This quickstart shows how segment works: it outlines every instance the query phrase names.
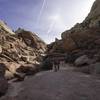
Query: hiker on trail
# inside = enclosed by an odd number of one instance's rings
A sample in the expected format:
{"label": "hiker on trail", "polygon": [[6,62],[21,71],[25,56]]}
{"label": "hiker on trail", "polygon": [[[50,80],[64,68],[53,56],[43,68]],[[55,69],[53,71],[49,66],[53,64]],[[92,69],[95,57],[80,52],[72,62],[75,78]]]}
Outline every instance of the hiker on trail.
{"label": "hiker on trail", "polygon": [[55,72],[59,70],[60,66],[60,61],[58,59],[54,59],[53,64],[54,70]]}

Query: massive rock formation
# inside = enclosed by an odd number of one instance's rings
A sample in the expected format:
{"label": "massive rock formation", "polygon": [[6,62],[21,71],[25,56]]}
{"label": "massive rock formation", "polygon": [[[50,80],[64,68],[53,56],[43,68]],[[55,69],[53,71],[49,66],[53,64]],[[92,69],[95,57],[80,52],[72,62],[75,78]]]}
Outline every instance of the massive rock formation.
{"label": "massive rock formation", "polygon": [[24,64],[36,64],[40,62],[41,62],[42,59],[41,58],[44,53],[45,53],[46,49],[46,44],[34,33],[20,29],[17,30],[16,33],[11,30],[4,22],[0,21],[0,63],[3,62],[6,66],[9,71],[9,74],[13,73],[13,75],[16,71],[16,69],[23,65],[24,67]]}
{"label": "massive rock formation", "polygon": [[[50,53],[56,52],[63,53],[61,52],[65,53],[68,53],[72,55],[72,57],[72,58],[76,58],[74,60],[79,56],[83,55],[87,55],[91,58],[96,57],[98,57],[95,59],[100,60],[99,53],[100,55],[100,11],[99,13],[100,9],[100,0],[96,0],[94,3],[92,8],[90,12],[86,18],[82,23],[78,23],[73,27],[71,29],[64,32],[63,32],[61,36],[63,38],[60,40],[56,41],[51,45],[49,46],[52,47],[48,50]],[[77,56],[75,57],[73,57],[73,56]]]}
{"label": "massive rock formation", "polygon": [[85,22],[88,22],[89,27],[99,27],[100,25],[100,0],[96,0],[93,5],[91,10],[89,14],[85,20]]}
{"label": "massive rock formation", "polygon": [[40,39],[36,34],[29,31],[25,31],[24,29],[19,28],[16,32],[19,38],[23,38],[21,39],[29,46],[38,50],[39,51],[41,52],[39,53],[44,53],[46,50],[46,45],[43,40]]}

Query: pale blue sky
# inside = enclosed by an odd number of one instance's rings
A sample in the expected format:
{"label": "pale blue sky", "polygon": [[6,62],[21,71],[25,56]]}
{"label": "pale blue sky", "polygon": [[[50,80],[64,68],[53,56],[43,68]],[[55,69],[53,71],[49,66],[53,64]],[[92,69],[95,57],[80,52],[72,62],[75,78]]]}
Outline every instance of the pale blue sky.
{"label": "pale blue sky", "polygon": [[62,32],[70,28],[75,24],[79,22],[82,22],[88,14],[92,5],[94,1],[95,0],[0,0],[0,19],[5,21],[11,28],[15,30],[19,27],[29,30],[33,32],[38,33],[38,34],[45,42],[49,43],[55,40],[55,37],[60,38]]}

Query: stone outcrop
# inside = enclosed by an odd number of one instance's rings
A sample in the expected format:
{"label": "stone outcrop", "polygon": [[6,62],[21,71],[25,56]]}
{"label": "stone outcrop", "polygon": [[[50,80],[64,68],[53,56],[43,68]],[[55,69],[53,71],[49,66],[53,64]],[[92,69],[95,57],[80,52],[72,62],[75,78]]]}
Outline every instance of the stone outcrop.
{"label": "stone outcrop", "polygon": [[15,34],[7,25],[6,23],[1,20],[0,21],[0,34],[13,34],[11,35]]}
{"label": "stone outcrop", "polygon": [[47,53],[56,52],[63,53],[67,53],[71,55],[73,60],[74,57],[77,58],[83,55],[87,55],[88,57],[92,59],[93,57],[94,59],[96,54],[97,55],[99,56],[95,59],[99,61],[100,61],[100,55],[99,57],[100,51],[100,43],[99,45],[100,39],[100,12],[99,13],[100,7],[100,0],[96,0],[94,3],[92,8],[90,12],[86,18],[82,23],[78,23],[73,27],[69,30],[66,31],[61,34],[62,39],[58,41],[55,41],[52,45],[50,49],[48,50],[49,52]]}
{"label": "stone outcrop", "polygon": [[75,65],[78,66],[83,66],[81,65],[89,64],[89,57],[88,59],[87,55],[84,55],[75,60]]}
{"label": "stone outcrop", "polygon": [[84,22],[88,24],[89,27],[100,27],[100,0],[96,0],[93,5],[91,10],[89,14],[86,18]]}
{"label": "stone outcrop", "polygon": [[20,38],[29,46],[33,48],[35,48],[39,50],[41,54],[42,51],[44,53],[46,50],[46,45],[43,40],[40,39],[36,34],[29,31],[24,31],[26,30],[20,28],[16,31],[18,38]]}
{"label": "stone outcrop", "polygon": [[[22,75],[15,71],[23,65],[24,67],[24,64],[31,64],[35,65],[40,63],[42,60],[42,56],[45,52],[46,50],[46,46],[45,42],[40,39],[36,34],[29,31],[27,31],[23,29],[19,28],[16,32],[14,32],[2,21],[0,21],[0,62],[4,63],[6,67],[5,77],[8,79],[10,79],[16,76],[16,72],[18,77],[18,75]],[[26,68],[29,70],[30,70],[33,68],[31,67]],[[34,67],[33,70],[35,70]]]}
{"label": "stone outcrop", "polygon": [[18,67],[16,71],[19,73],[24,73],[26,75],[33,75],[40,70],[39,67],[39,65],[29,64],[23,64],[25,65],[21,65],[19,68]]}
{"label": "stone outcrop", "polygon": [[75,65],[76,66],[80,66],[77,68],[75,68],[79,71],[90,74],[94,73],[96,74],[100,73],[99,65],[100,59],[100,0],[96,0],[93,5],[89,14],[88,15],[82,23],[78,23],[69,30],[66,31],[61,34],[61,40],[57,40],[49,45],[48,46],[48,54],[52,53],[52,54],[56,52],[58,53],[65,54],[63,53],[67,54],[66,58],[65,59],[66,63],[71,63]]}

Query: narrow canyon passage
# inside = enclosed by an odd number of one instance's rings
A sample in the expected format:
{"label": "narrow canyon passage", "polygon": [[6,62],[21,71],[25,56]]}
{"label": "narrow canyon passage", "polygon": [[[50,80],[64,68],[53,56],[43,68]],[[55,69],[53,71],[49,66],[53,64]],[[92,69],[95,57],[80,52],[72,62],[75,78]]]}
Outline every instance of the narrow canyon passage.
{"label": "narrow canyon passage", "polygon": [[5,96],[8,98],[4,99],[6,98],[0,99],[3,100],[35,100],[99,100],[100,96],[99,94],[100,92],[100,80],[96,78],[95,79],[89,75],[84,74],[79,72],[76,72],[71,69],[67,68],[68,69],[61,68],[61,70],[57,72],[51,71],[42,72],[38,73],[34,76],[26,78],[24,82],[21,84],[20,88],[22,88],[20,92],[14,97],[15,96]]}

